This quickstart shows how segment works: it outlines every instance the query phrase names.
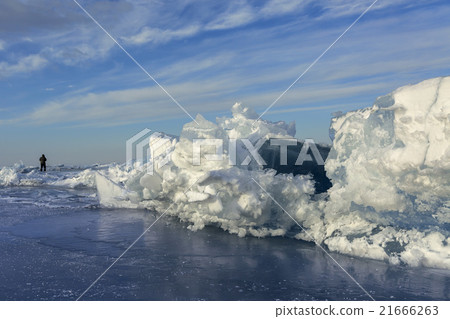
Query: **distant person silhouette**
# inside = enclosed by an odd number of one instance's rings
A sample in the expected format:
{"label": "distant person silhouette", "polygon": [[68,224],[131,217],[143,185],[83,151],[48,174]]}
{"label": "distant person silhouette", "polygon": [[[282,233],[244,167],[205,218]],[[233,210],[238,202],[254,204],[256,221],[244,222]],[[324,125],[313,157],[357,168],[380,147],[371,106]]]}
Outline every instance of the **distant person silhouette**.
{"label": "distant person silhouette", "polygon": [[46,162],[47,160],[44,154],[43,153],[39,160],[40,162],[40,171],[44,171],[42,170],[46,171]]}

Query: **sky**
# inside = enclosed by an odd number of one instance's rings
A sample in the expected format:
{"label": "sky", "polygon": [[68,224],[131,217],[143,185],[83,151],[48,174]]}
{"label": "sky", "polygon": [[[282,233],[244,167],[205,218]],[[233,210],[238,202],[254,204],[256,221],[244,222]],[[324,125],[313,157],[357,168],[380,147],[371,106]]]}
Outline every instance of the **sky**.
{"label": "sky", "polygon": [[[372,4],[374,0],[231,0],[227,1],[155,0],[76,1],[105,29],[100,28],[73,0],[1,0],[0,9],[0,167],[22,162],[27,165],[37,165],[40,154],[45,153],[49,164],[86,165],[96,163],[125,162],[125,141],[144,128],[179,135],[183,125],[193,120],[147,75],[152,76],[193,118],[199,113],[212,122],[216,117],[231,116],[230,107],[237,101],[262,113],[303,73],[307,71],[274,105],[262,118],[266,120],[296,122],[298,139],[313,138],[316,142],[331,143],[328,130],[332,114],[371,106],[377,97],[388,93],[401,86],[419,82],[427,78],[450,75],[450,3],[446,0],[379,0],[310,68],[311,64]],[[130,57],[107,35],[105,30],[128,52]],[[144,72],[135,61],[149,73]]]}

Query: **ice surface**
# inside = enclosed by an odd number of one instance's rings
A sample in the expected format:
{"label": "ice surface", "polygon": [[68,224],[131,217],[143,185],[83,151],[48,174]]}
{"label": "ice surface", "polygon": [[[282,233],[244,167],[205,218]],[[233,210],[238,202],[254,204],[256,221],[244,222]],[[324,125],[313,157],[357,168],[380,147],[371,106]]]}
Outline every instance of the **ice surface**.
{"label": "ice surface", "polygon": [[[290,239],[274,238],[262,240],[229,235],[211,227],[193,234],[174,218],[164,216],[156,222],[159,215],[140,210],[114,209],[50,209],[32,206],[28,207],[2,203],[3,192],[9,194],[13,191],[30,190],[17,198],[27,199],[29,194],[35,192],[31,187],[0,188],[0,300],[74,300],[150,225],[155,224],[120,260],[81,300],[306,300],[367,300],[367,295],[318,248]],[[449,300],[448,272],[444,270],[395,267],[376,261],[333,254],[334,258],[357,279],[360,284],[377,300]],[[54,188],[44,188],[43,197],[54,197]],[[70,194],[81,190],[63,189],[64,193]]]}

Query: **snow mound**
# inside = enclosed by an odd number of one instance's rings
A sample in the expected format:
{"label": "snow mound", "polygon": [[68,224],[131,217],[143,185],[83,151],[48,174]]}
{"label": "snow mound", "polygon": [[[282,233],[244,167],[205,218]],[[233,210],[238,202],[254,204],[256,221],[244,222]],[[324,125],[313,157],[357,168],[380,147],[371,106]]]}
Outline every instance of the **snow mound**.
{"label": "snow mound", "polygon": [[[341,223],[340,227],[335,227],[335,234],[324,241],[330,249],[360,256],[387,259],[394,263],[404,262],[411,265],[450,268],[449,222],[450,218],[450,77],[442,77],[403,87],[385,96],[378,98],[373,106],[336,117],[332,120],[330,132],[333,139],[333,145],[325,165],[326,172],[333,184],[329,192],[330,197],[324,208],[326,219],[330,215],[327,229],[332,230],[331,225]],[[344,215],[352,218],[347,220],[352,226],[342,224]],[[366,229],[366,233],[354,232],[356,228]]]}
{"label": "snow mound", "polygon": [[449,199],[450,189],[450,77],[427,80],[421,83],[400,88],[388,95],[378,98],[373,107],[345,114],[332,120],[331,129],[334,138],[333,147],[326,163],[327,174],[333,181],[332,195],[338,196],[338,200],[349,209],[351,203],[372,207],[375,211],[422,212],[433,211]]}

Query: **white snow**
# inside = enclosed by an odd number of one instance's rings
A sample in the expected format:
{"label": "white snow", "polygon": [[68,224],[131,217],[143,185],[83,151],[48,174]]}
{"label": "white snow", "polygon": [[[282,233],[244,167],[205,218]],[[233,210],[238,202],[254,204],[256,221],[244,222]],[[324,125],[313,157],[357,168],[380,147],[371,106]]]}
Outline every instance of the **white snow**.
{"label": "white snow", "polygon": [[[371,251],[374,246],[385,248],[386,257],[393,262],[401,261],[411,265],[450,268],[450,248],[448,244],[448,231],[445,226],[449,219],[450,193],[450,77],[445,77],[427,80],[415,85],[406,86],[378,99],[372,107],[348,113],[333,119],[330,132],[334,135],[333,147],[325,166],[328,175],[332,180],[333,186],[329,191],[330,199],[324,206],[325,216],[342,215],[364,217],[351,228],[366,224],[367,230],[376,230],[350,242],[341,238],[352,234],[351,230],[340,227],[341,237],[330,237],[324,241],[330,249],[355,255],[381,259],[383,254],[379,250]],[[366,246],[363,253],[357,249]],[[332,218],[331,225],[337,222]]]}
{"label": "white snow", "polygon": [[377,211],[390,211],[408,212],[417,211],[418,205],[430,205],[430,211],[441,205],[431,204],[448,200],[450,192],[450,124],[450,77],[427,80],[417,85],[403,87],[386,96],[379,98],[373,107],[349,113],[334,119],[331,128],[334,133],[333,149],[327,160],[326,167],[327,174],[333,181],[332,196],[337,196],[336,200],[349,209],[351,203],[371,207]]}
{"label": "white snow", "polygon": [[40,172],[38,167],[26,167],[22,164],[16,164],[11,167],[0,167],[0,186],[34,186],[47,185],[72,188],[88,187],[93,188],[95,187],[95,178],[94,171],[90,168],[85,169],[75,168],[59,168],[61,167],[48,168],[47,172]]}

